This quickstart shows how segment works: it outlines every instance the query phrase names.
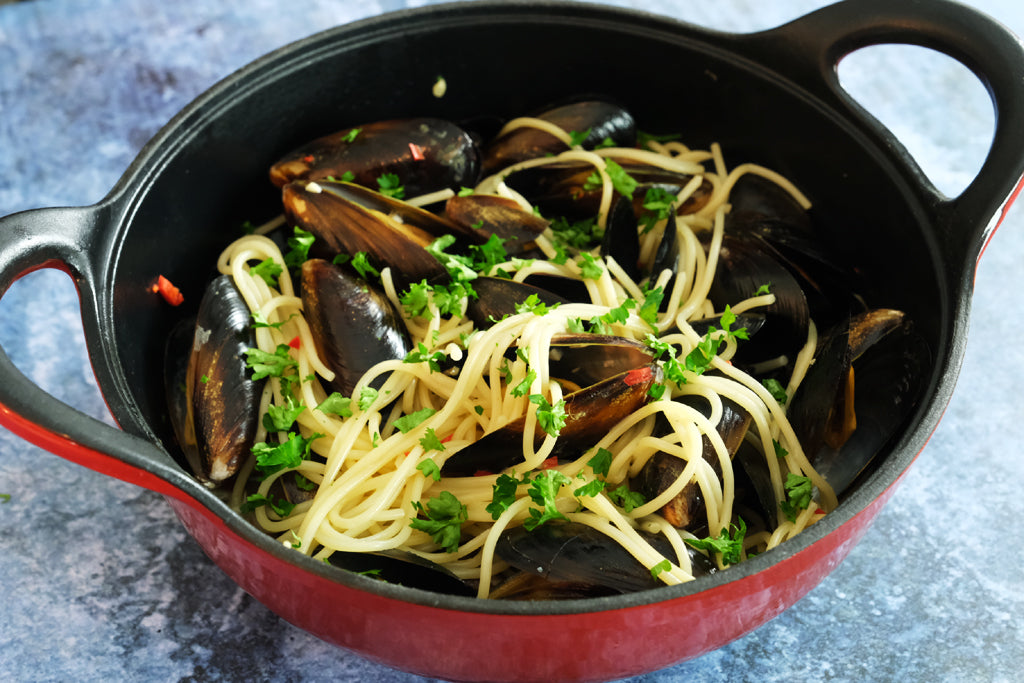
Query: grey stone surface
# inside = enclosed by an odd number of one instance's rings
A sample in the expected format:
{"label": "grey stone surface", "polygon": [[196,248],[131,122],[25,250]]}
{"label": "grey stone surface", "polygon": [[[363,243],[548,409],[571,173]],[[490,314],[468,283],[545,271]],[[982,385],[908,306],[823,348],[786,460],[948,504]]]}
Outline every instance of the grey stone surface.
{"label": "grey stone surface", "polygon": [[[794,607],[748,636],[702,658],[633,680],[653,683],[684,680],[1019,681],[1024,649],[1020,522],[1024,514],[1024,405],[1019,392],[1024,373],[1020,292],[1024,290],[1024,211],[1012,208],[979,263],[967,353],[957,390],[935,434],[886,508],[846,562]],[[0,492],[11,496],[0,508],[0,680],[424,680],[367,662],[288,625],[245,594],[208,561],[160,496],[79,467],[0,430]],[[0,6],[0,216],[33,207],[90,204],[105,195],[147,139],[178,110],[218,79],[273,48],[335,24],[425,2],[307,0],[299,6],[265,0],[197,2],[36,0]],[[923,50],[898,47],[858,52],[839,69],[848,88],[901,137],[939,188],[953,196],[975,175],[991,140],[992,111],[980,85],[951,60],[928,61]],[[17,365],[42,387],[91,416],[109,421],[84,350],[77,297],[67,276],[42,270],[23,278],[0,300],[0,343]],[[753,30],[778,24],[823,4],[814,0],[618,3],[726,30]],[[1024,6],[1016,0],[976,0],[973,4],[1024,34]]]}

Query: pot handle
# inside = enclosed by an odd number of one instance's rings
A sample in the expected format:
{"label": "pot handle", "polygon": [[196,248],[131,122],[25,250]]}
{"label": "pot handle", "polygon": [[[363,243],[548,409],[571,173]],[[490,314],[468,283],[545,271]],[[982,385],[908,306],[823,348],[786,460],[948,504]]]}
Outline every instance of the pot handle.
{"label": "pot handle", "polygon": [[[972,274],[985,244],[1024,184],[1024,85],[1024,44],[1008,29],[977,10],[946,0],[911,1],[905,0],[843,0],[772,30],[741,37],[748,55],[780,72],[793,75],[793,80],[832,106],[852,110],[863,131],[895,156],[910,173],[924,200],[924,207],[937,227],[954,283]],[[878,44],[909,44],[933,49],[959,61],[979,78],[991,96],[995,115],[995,130],[991,148],[977,176],[958,197],[948,198],[937,191],[903,147],[840,87],[837,71],[838,61],[855,50]]]}
{"label": "pot handle", "polygon": [[[110,426],[60,401],[41,389],[16,368],[4,349],[0,348],[0,424],[19,436],[66,459],[102,473],[194,504],[195,500],[183,491],[189,487],[188,479],[167,453],[150,441]],[[25,274],[41,268],[55,268],[66,271],[76,283],[82,305],[84,320],[95,320],[97,313],[94,269],[89,253],[97,253],[93,246],[99,233],[96,228],[110,219],[111,203],[104,203],[91,207],[34,209],[0,218],[0,298],[7,292],[13,282]]]}

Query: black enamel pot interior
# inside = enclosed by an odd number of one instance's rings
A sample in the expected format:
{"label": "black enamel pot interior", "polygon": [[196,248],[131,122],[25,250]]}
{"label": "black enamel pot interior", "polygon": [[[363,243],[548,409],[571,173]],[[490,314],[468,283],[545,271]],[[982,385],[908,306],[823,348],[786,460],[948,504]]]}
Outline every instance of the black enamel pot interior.
{"label": "black enamel pot interior", "polygon": [[[1024,52],[1012,34],[971,9],[943,1],[849,0],[770,31],[749,35],[720,34],[648,14],[583,4],[480,2],[438,6],[392,14],[327,31],[272,53],[216,85],[169,123],[143,151],[108,197],[93,207],[29,211],[0,220],[0,292],[22,274],[39,267],[64,267],[79,287],[87,340],[98,383],[122,432],[91,419],[47,396],[0,356],[0,421],[11,430],[73,461],[162,492],[211,558],[246,590],[292,622],[334,643],[404,670],[452,679],[537,680],[604,679],[651,671],[718,647],[780,613],[827,575],[857,541],[935,428],[954,387],[963,351],[974,268],[981,249],[1017,189],[1024,171]],[[408,116],[435,116],[460,121],[511,117],[582,92],[600,94],[628,105],[645,132],[678,132],[694,148],[720,142],[729,162],[759,162],[788,176],[810,197],[823,238],[848,255],[863,276],[864,295],[872,303],[905,310],[923,340],[920,389],[873,469],[845,494],[839,508],[796,539],[736,567],[686,585],[611,598],[550,603],[492,603],[381,584],[302,557],[261,534],[186,473],[167,418],[162,381],[163,348],[171,326],[193,310],[221,251],[244,221],[260,222],[279,213],[279,192],[266,180],[269,165],[302,142],[355,124]],[[978,176],[957,199],[937,193],[896,140],[839,89],[835,65],[854,49],[881,43],[910,43],[940,50],[972,68],[990,91],[997,114],[994,145]],[[149,288],[159,273],[169,277],[187,296],[181,310],[168,308]],[[451,629],[482,634],[476,646],[444,658],[435,656]],[[670,624],[697,609],[705,616],[682,637]],[[431,88],[439,75],[447,81],[447,94],[435,98]]]}

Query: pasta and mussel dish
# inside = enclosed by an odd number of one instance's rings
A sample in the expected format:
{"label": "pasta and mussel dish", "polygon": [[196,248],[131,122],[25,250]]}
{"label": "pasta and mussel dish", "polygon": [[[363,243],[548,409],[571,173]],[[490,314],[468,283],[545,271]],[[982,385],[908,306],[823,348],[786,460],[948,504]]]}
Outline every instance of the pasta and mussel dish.
{"label": "pasta and mussel dish", "polygon": [[835,508],[839,493],[867,463],[871,448],[839,458],[857,428],[854,367],[908,324],[900,311],[867,308],[851,287],[849,271],[823,246],[808,215],[809,201],[789,180],[756,163],[728,167],[721,148],[689,149],[680,138],[640,134],[629,112],[609,102],[584,100],[509,121],[487,142],[448,121],[427,118],[394,120],[353,127],[311,142],[274,164],[269,177],[282,192],[283,216],[226,246],[195,318],[168,352],[168,395],[176,437],[198,478],[224,489],[232,505],[296,552],[410,585],[428,585],[417,577],[444,577],[443,590],[489,598],[552,599],[632,591],[685,582],[725,568],[792,538]]}

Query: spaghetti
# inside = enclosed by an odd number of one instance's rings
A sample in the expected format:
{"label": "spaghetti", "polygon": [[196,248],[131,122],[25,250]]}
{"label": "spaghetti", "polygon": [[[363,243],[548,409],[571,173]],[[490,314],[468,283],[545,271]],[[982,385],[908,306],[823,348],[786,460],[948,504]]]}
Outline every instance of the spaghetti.
{"label": "spaghetti", "polygon": [[[730,314],[759,310],[775,301],[774,294],[762,293],[732,304],[731,311],[716,311],[707,297],[715,274],[731,189],[741,174],[755,173],[776,182],[806,208],[810,204],[791,183],[761,166],[746,164],[727,171],[719,148],[695,152],[678,143],[652,143],[649,150],[610,148],[592,152],[575,146],[560,155],[523,161],[480,182],[474,192],[514,198],[524,209],[534,207],[503,180],[514,170],[573,160],[591,163],[602,191],[597,225],[605,227],[615,188],[608,161],[628,159],[694,175],[674,199],[673,208],[682,205],[706,180],[713,187],[709,200],[695,212],[660,218],[641,238],[641,261],[650,262],[668,225],[677,229],[678,273],[653,273],[648,284],[635,281],[620,264],[594,250],[566,257],[550,228],[535,239],[545,258],[511,258],[490,267],[520,282],[537,273],[583,280],[591,301],[548,307],[526,305],[485,329],[474,325],[466,315],[467,299],[447,314],[428,290],[422,309],[413,314],[391,268],[382,269],[379,285],[402,315],[417,357],[380,362],[361,378],[351,396],[332,395],[324,384],[335,376],[319,357],[281,249],[265,235],[249,235],[234,242],[219,256],[219,272],[230,274],[256,319],[267,322],[256,330],[258,348],[268,355],[286,348],[292,369],[266,383],[260,411],[298,409],[291,432],[269,432],[262,424],[256,437],[264,452],[299,436],[307,451],[301,462],[275,471],[263,468],[254,452],[234,482],[233,506],[281,498],[281,489],[309,488],[288,511],[265,504],[252,510],[257,525],[300,552],[325,560],[336,552],[409,551],[477,584],[478,597],[487,598],[508,565],[494,552],[502,531],[527,524],[572,522],[590,527],[620,546],[662,582],[670,585],[692,580],[696,572],[691,560],[694,545],[724,568],[728,559],[719,548],[667,522],[660,510],[687,485],[698,486],[708,538],[738,543],[733,561],[778,545],[811,525],[837,505],[833,491],[809,463],[778,399],[758,380],[729,363],[741,342],[729,326]],[[664,380],[664,389],[573,458],[553,459],[565,397],[572,389],[550,373],[552,341],[592,320],[605,320],[605,333],[647,344],[661,365],[676,361],[676,378]],[[765,462],[776,504],[775,518],[764,520],[741,535],[733,458],[717,429],[725,400],[740,407],[752,418],[747,440]],[[522,462],[508,471],[456,477],[441,476],[445,461],[472,443],[522,417]],[[679,458],[683,470],[674,484],[646,501],[628,487],[656,452]],[[794,514],[784,514],[790,477],[805,478],[817,497]],[[811,361],[816,343],[814,325],[803,349],[795,358],[786,394],[792,397]],[[703,347],[716,349],[697,372],[680,362]],[[514,126],[538,126],[569,143],[569,135],[549,123],[523,117]],[[693,320],[724,314],[720,327],[703,334],[694,331]],[[272,284],[251,269],[269,260],[281,268]],[[665,556],[651,544],[649,533],[664,537],[674,551]],[[677,398],[701,396],[711,408],[703,413]],[[665,296],[661,308],[646,299],[655,289]],[[713,447],[714,459],[703,457],[705,440]]]}

